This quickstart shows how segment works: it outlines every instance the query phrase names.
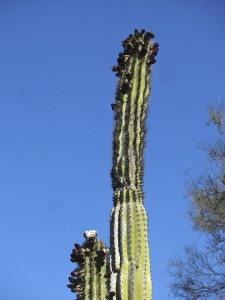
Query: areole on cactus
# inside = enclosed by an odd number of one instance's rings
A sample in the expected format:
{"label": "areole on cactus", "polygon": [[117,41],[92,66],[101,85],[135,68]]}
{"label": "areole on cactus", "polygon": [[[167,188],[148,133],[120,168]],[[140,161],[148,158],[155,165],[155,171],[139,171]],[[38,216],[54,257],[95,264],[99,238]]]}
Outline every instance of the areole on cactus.
{"label": "areole on cactus", "polygon": [[81,246],[76,243],[71,256],[71,261],[77,263],[77,267],[71,274],[69,287],[71,291],[77,293],[77,299],[86,300],[101,300],[105,299],[126,300],[152,300],[152,287],[150,269],[150,263],[147,220],[147,215],[143,203],[143,184],[145,135],[146,131],[145,124],[148,106],[148,99],[150,91],[150,85],[151,65],[156,62],[155,57],[158,51],[158,43],[153,43],[154,33],[136,30],[127,39],[122,42],[124,49],[119,55],[117,60],[118,64],[112,67],[112,71],[119,77],[115,99],[115,103],[111,104],[114,114],[115,124],[113,138],[113,164],[111,173],[112,185],[114,192],[110,223],[110,252],[102,241],[98,240],[96,230],[86,231],[84,235],[86,240]]}

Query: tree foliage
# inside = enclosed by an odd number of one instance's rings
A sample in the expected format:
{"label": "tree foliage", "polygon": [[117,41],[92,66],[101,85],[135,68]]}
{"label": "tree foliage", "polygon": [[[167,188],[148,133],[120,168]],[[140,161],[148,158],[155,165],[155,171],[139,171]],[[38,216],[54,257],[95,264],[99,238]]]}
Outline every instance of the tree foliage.
{"label": "tree foliage", "polygon": [[225,138],[224,134],[225,120],[224,107],[222,101],[221,103],[211,104],[209,108],[209,119],[207,125],[214,125],[218,130],[218,136],[214,142],[203,146],[203,148],[207,155],[207,161],[206,166],[201,175],[197,178],[191,179],[188,185],[187,194],[191,202],[190,209],[188,213],[195,229],[204,234],[205,238],[204,246],[199,249],[195,246],[190,246],[186,247],[182,256],[170,262],[171,267],[170,272],[172,277],[171,290],[174,298],[190,300],[204,299],[211,300],[218,299],[220,300],[225,299]]}

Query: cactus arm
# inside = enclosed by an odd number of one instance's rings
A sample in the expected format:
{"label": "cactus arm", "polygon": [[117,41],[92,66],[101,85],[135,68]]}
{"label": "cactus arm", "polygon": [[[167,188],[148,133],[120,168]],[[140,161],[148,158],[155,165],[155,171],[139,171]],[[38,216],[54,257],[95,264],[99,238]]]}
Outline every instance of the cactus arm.
{"label": "cactus arm", "polygon": [[68,286],[72,292],[77,292],[77,299],[82,300],[100,300],[108,298],[110,287],[110,280],[111,272],[110,268],[108,250],[102,241],[98,240],[96,235],[96,231],[92,230],[85,232],[86,241],[84,242],[82,246],[75,244],[75,249],[73,249],[71,256],[71,261],[77,263],[78,267],[71,273],[71,277],[69,277],[69,281],[71,282]]}
{"label": "cactus arm", "polygon": [[130,35],[123,43],[124,48],[124,52],[119,54],[118,65],[113,67],[113,71],[117,71],[117,75],[119,79],[117,87],[115,104],[112,105],[115,113],[115,123],[113,139],[113,165],[111,174],[114,193],[114,203],[111,215],[111,244],[112,266],[113,274],[116,278],[116,300],[143,300],[152,298],[152,290],[150,270],[150,263],[147,226],[147,215],[143,203],[143,166],[144,168],[143,156],[145,141],[145,121],[147,112],[150,80],[150,66],[155,62],[154,58],[158,50],[158,44],[150,42],[154,36],[152,33],[138,32],[136,29],[134,35]]}

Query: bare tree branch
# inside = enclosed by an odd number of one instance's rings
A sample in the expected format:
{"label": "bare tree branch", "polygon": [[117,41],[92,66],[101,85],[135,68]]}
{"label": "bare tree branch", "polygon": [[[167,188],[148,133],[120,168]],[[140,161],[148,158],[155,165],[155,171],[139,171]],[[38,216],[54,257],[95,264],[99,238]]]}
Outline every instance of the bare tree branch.
{"label": "bare tree branch", "polygon": [[201,175],[197,178],[190,180],[187,190],[188,197],[191,201],[191,207],[188,213],[195,229],[204,234],[206,238],[204,246],[199,250],[196,246],[186,247],[182,256],[174,259],[170,263],[170,272],[172,280],[170,287],[174,298],[190,300],[225,300],[225,141],[224,136],[225,132],[224,128],[225,126],[224,107],[223,103],[214,104],[209,107],[209,120],[207,125],[215,125],[219,132],[219,138],[210,145],[203,145],[202,149],[206,152],[208,160],[206,168]]}

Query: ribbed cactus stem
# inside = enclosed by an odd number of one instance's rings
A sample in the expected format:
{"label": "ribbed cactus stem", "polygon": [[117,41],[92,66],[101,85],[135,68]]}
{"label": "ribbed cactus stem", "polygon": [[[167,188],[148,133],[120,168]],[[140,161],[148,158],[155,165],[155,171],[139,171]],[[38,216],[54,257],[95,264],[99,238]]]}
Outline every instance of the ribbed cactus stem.
{"label": "ribbed cactus stem", "polygon": [[77,300],[152,300],[152,287],[150,269],[150,262],[148,238],[148,219],[143,203],[143,181],[145,134],[145,123],[148,106],[148,99],[150,91],[150,83],[151,65],[155,63],[155,57],[158,51],[158,44],[151,41],[154,33],[136,30],[122,43],[125,50],[118,55],[118,65],[111,68],[119,78],[116,94],[116,101],[111,105],[114,111],[115,125],[113,139],[113,165],[111,173],[114,194],[110,225],[110,256],[104,243],[97,239],[97,232],[93,230],[87,231],[84,234],[86,241],[81,245],[75,244],[75,248],[72,250],[71,261],[78,265],[69,278],[71,291],[77,293]]}
{"label": "ribbed cactus stem", "polygon": [[68,286],[72,292],[77,292],[77,299],[82,300],[100,300],[108,298],[110,299],[110,276],[111,274],[109,257],[108,250],[102,241],[98,240],[96,231],[92,230],[90,231],[86,231],[84,235],[86,239],[82,246],[78,244],[75,244],[75,247],[72,251],[71,257],[71,261],[77,263],[78,267],[71,273],[71,277],[69,277],[70,284]]}
{"label": "ribbed cactus stem", "polygon": [[151,64],[155,63],[155,57],[158,51],[158,44],[150,41],[154,36],[151,32],[139,31],[135,30],[134,34],[129,36],[123,43],[124,51],[118,55],[118,65],[112,68],[116,73],[119,78],[116,94],[116,100],[112,107],[114,111],[115,123],[113,142],[113,165],[111,174],[114,193],[114,205],[111,214],[111,255],[113,275],[114,280],[111,288],[116,290],[116,300],[150,300],[152,297],[152,288],[150,270],[150,264],[147,221],[147,215],[143,203],[143,156],[145,141],[145,123],[148,105],[148,100],[150,89],[150,78]]}

